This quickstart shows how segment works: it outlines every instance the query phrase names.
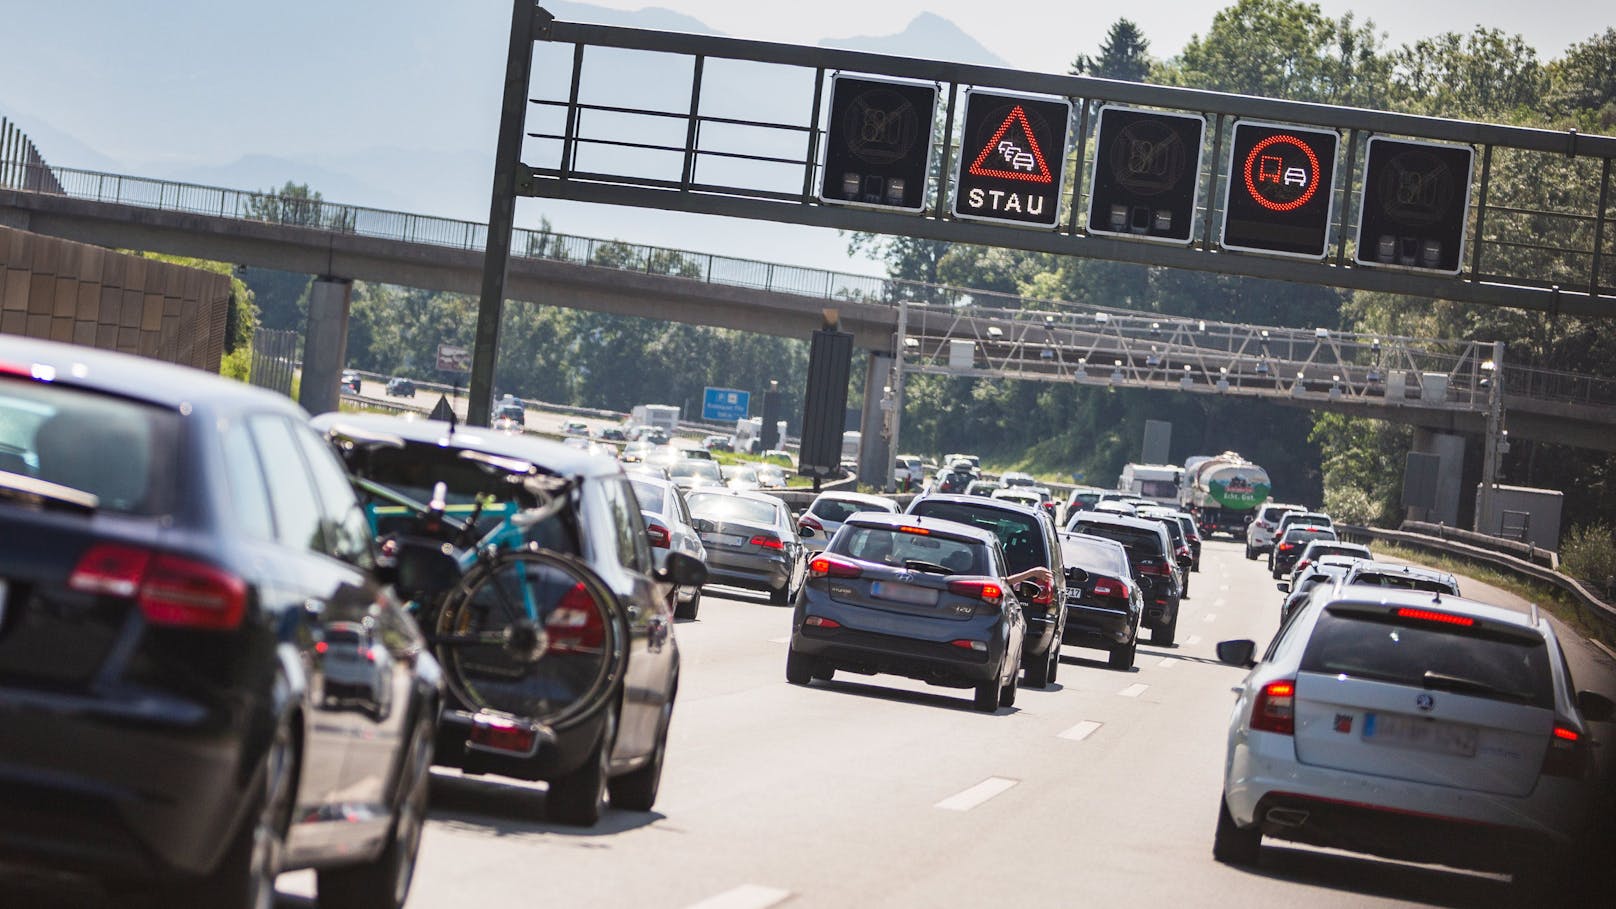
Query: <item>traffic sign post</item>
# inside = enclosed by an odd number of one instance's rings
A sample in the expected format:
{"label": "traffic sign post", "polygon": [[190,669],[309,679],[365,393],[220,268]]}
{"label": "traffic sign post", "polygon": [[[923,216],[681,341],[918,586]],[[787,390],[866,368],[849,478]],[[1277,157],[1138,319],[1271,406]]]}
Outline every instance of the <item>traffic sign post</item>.
{"label": "traffic sign post", "polygon": [[956,218],[1056,227],[1064,185],[1064,159],[1072,106],[1069,100],[1016,95],[972,89],[965,91],[965,110],[960,153],[951,210]]}
{"label": "traffic sign post", "polygon": [[1339,136],[1335,131],[1243,120],[1234,124],[1220,242],[1221,248],[1322,260],[1326,253],[1334,203],[1334,178]]}
{"label": "traffic sign post", "polygon": [[832,77],[831,100],[819,197],[824,202],[919,212],[925,207],[937,89],[933,84],[852,77],[838,74]]}
{"label": "traffic sign post", "polygon": [[1383,138],[1378,136],[1369,138],[1355,259],[1359,265],[1399,267],[1452,274],[1460,272],[1466,231],[1474,153],[1470,146]]}
{"label": "traffic sign post", "polygon": [[1100,110],[1088,212],[1087,232],[1185,244],[1191,242],[1199,188],[1206,118],[1106,104]]}
{"label": "traffic sign post", "polygon": [[703,399],[702,420],[709,422],[731,422],[747,418],[749,414],[749,392],[741,390],[705,386]]}

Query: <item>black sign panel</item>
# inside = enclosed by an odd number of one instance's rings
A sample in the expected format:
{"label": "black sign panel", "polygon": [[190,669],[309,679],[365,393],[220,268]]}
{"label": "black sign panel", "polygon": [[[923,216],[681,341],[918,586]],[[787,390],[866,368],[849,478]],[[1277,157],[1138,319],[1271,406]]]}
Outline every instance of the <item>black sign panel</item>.
{"label": "black sign panel", "polygon": [[1088,232],[1178,243],[1191,241],[1199,187],[1205,118],[1108,105],[1100,109],[1087,227]]}
{"label": "black sign panel", "polygon": [[1370,137],[1367,151],[1363,194],[1355,260],[1361,265],[1394,266],[1454,274],[1459,273],[1466,227],[1474,152],[1470,146],[1409,141]]}
{"label": "black sign panel", "polygon": [[961,136],[961,150],[952,206],[953,215],[960,218],[1049,226],[1057,224],[1064,181],[1064,160],[1071,103],[1065,100],[1011,95],[970,89],[965,92],[965,113]]}
{"label": "black sign panel", "polygon": [[1238,120],[1234,129],[1220,245],[1224,248],[1319,259],[1325,256],[1334,201],[1334,174],[1339,138],[1334,131]]}
{"label": "black sign panel", "polygon": [[832,77],[831,101],[819,198],[826,202],[918,211],[924,208],[937,90],[934,85],[889,81],[837,75]]}

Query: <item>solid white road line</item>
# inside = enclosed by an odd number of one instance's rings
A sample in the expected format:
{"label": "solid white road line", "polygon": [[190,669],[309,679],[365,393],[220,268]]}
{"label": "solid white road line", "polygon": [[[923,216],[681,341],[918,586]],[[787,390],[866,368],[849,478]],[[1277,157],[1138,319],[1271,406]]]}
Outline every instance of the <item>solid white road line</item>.
{"label": "solid white road line", "polygon": [[756,885],[747,884],[729,890],[691,905],[687,909],[766,909],[782,902],[791,896],[790,891]]}
{"label": "solid white road line", "polygon": [[1141,683],[1136,683],[1118,692],[1119,696],[1128,697],[1137,697],[1149,689],[1149,685]]}
{"label": "solid white road line", "polygon": [[789,635],[787,636],[768,639],[770,643],[779,644],[789,644],[791,639]]}
{"label": "solid white road line", "polygon": [[1058,734],[1059,738],[1075,741],[1082,741],[1102,726],[1100,722],[1090,721],[1084,721]]}
{"label": "solid white road line", "polygon": [[957,811],[967,811],[1009,790],[1017,784],[1017,780],[995,777],[990,778],[957,794],[936,803],[935,807],[946,810]]}

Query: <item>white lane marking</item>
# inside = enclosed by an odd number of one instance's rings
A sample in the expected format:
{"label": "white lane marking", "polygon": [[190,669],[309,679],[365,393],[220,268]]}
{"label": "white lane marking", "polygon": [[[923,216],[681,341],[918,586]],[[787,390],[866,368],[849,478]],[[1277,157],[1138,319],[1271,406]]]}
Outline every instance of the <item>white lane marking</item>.
{"label": "white lane marking", "polygon": [[770,643],[779,644],[789,644],[791,639],[789,635],[786,636],[768,639]]}
{"label": "white lane marking", "polygon": [[766,909],[782,902],[792,895],[788,890],[748,884],[739,886],[691,905],[687,909]]}
{"label": "white lane marking", "polygon": [[1216,614],[1212,613],[1208,613],[1203,617],[1203,621],[1208,622],[1213,622],[1216,618]]}
{"label": "white lane marking", "polygon": [[1090,721],[1084,721],[1058,734],[1059,738],[1075,741],[1082,741],[1102,726],[1100,722]]}
{"label": "white lane marking", "polygon": [[1192,635],[1184,642],[1186,646],[1193,646],[1199,644],[1202,640],[1200,636],[1196,635]]}
{"label": "white lane marking", "polygon": [[1229,591],[1230,587],[1228,584],[1224,584],[1219,587],[1220,592],[1224,592]]}
{"label": "white lane marking", "polygon": [[1164,669],[1171,668],[1178,664],[1178,659],[1167,657],[1160,660],[1158,664],[1159,667]]}
{"label": "white lane marking", "polygon": [[967,811],[997,796],[1017,785],[1017,780],[995,777],[990,777],[984,781],[961,792],[936,803],[935,807],[946,810],[957,811]]}
{"label": "white lane marking", "polygon": [[1136,683],[1118,692],[1119,696],[1128,697],[1137,697],[1149,689],[1149,685],[1141,683]]}

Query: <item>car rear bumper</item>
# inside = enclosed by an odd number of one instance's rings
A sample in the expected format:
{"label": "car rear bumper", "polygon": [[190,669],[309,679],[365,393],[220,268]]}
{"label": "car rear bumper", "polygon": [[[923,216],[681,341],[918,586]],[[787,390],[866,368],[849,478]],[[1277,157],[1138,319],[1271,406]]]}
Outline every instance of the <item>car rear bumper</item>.
{"label": "car rear bumper", "polygon": [[1129,612],[1069,602],[1066,606],[1066,622],[1063,643],[1079,646],[1106,648],[1119,644],[1126,644],[1133,636],[1133,620]]}
{"label": "car rear bumper", "polygon": [[604,722],[604,715],[598,712],[578,723],[559,730],[549,729],[541,730],[535,751],[531,754],[518,754],[490,751],[470,746],[469,740],[474,724],[474,714],[466,711],[445,709],[440,717],[435,742],[434,764],[441,766],[455,767],[471,773],[485,773],[532,781],[549,781],[577,769],[592,755]]}
{"label": "car rear bumper", "polygon": [[770,590],[781,589],[789,583],[791,573],[789,564],[784,557],[759,556],[726,552],[709,547],[707,561],[708,583],[755,589]]}
{"label": "car rear bumper", "polygon": [[236,825],[255,762],[246,751],[246,710],[233,717],[215,714],[194,701],[148,694],[126,701],[0,690],[0,724],[7,742],[0,750],[0,858],[80,873],[135,879],[159,878],[203,873],[211,868]]}
{"label": "car rear bumper", "polygon": [[826,630],[801,625],[793,636],[791,647],[799,653],[822,661],[833,668],[868,674],[900,675],[940,685],[966,687],[996,678],[1003,645],[996,641],[989,643],[986,651],[971,650],[944,643],[845,628]]}

